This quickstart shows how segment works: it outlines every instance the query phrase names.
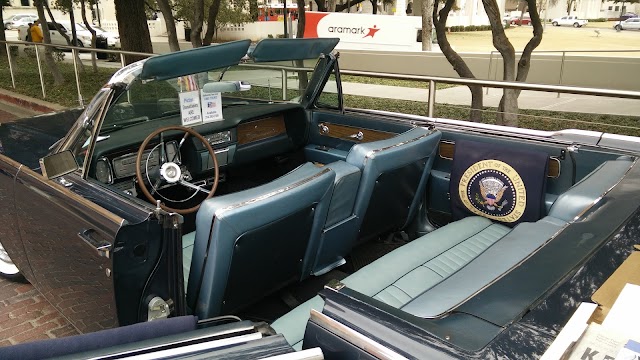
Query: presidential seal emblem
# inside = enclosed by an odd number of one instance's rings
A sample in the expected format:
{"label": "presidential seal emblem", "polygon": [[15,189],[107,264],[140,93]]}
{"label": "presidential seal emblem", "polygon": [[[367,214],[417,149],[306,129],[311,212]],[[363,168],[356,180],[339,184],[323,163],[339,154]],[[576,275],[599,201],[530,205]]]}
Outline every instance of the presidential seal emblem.
{"label": "presidential seal emblem", "polygon": [[518,221],[522,216],[526,207],[526,190],[525,185],[520,176],[515,169],[506,163],[498,160],[482,160],[471,165],[462,175],[458,189],[460,198],[464,206],[473,213],[482,216],[501,222],[510,223]]}

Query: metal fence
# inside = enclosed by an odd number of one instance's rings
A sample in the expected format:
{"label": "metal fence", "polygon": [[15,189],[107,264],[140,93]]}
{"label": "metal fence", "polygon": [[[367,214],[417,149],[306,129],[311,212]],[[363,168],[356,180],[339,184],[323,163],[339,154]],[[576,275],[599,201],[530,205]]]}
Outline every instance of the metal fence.
{"label": "metal fence", "polygon": [[[577,54],[602,53],[600,54],[613,53],[640,53],[640,49],[625,49],[621,50],[535,50],[531,55],[550,54],[561,54],[560,70],[558,76],[558,85],[562,85],[566,59],[567,54],[572,55]],[[498,79],[498,64],[493,67],[493,62],[494,54],[496,54],[496,61],[500,61],[499,53],[496,49],[490,52],[487,75],[487,79]],[[516,51],[515,54],[522,54],[522,51]],[[558,92],[558,97],[560,96],[560,92]],[[493,71],[493,77],[492,74],[492,69]],[[488,95],[488,88],[487,93]]]}
{"label": "metal fence", "polygon": [[[433,117],[436,100],[436,84],[476,85],[488,88],[494,88],[539,91],[543,92],[575,94],[640,100],[640,91],[628,91],[559,85],[537,84],[530,83],[472,79],[414,75],[404,75],[384,73],[344,70],[340,74],[359,76],[403,80],[411,80],[428,82],[427,109],[427,116]],[[133,52],[117,50],[99,49],[69,46],[64,46],[18,41],[0,41],[6,47],[11,75],[12,85],[15,89],[15,76],[13,70],[10,46],[35,46],[35,50],[43,97],[46,98],[46,94],[42,69],[40,62],[40,48],[48,47],[71,50],[72,54],[79,105],[84,106],[84,102],[82,98],[76,58],[77,52],[98,52],[117,55],[120,59],[121,66],[125,66],[125,56],[129,55],[143,57],[155,56],[156,54]],[[289,71],[312,70],[307,68],[299,68],[288,66],[281,66],[252,64],[247,66],[281,70],[283,95],[286,95],[288,75]]]}

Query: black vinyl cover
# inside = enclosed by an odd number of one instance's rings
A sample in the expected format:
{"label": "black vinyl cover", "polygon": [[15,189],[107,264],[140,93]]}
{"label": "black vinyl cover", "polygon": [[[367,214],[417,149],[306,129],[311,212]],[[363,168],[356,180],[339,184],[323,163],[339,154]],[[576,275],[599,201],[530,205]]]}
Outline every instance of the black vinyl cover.
{"label": "black vinyl cover", "polygon": [[450,189],[453,219],[457,220],[472,215],[479,215],[504,224],[508,226],[514,226],[521,222],[538,221],[544,214],[544,199],[548,161],[548,157],[546,153],[536,151],[507,149],[501,146],[494,144],[458,140],[455,147],[454,160],[451,172]]}

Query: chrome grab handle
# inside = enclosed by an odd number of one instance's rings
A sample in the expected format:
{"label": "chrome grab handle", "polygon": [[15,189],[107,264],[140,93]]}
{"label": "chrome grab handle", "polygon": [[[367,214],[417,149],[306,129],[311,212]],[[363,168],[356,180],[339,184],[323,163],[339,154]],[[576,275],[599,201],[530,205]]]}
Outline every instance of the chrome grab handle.
{"label": "chrome grab handle", "polygon": [[364,135],[362,131],[360,131],[356,134],[349,135],[349,138],[355,139],[359,141],[362,141],[364,137]]}
{"label": "chrome grab handle", "polygon": [[328,126],[323,123],[320,123],[318,126],[318,127],[320,134],[325,135],[329,133],[329,129]]}
{"label": "chrome grab handle", "polygon": [[79,233],[78,232],[78,236],[81,239],[91,247],[97,251],[98,256],[110,258],[112,244],[105,240],[101,238],[99,234],[93,229],[85,229]]}

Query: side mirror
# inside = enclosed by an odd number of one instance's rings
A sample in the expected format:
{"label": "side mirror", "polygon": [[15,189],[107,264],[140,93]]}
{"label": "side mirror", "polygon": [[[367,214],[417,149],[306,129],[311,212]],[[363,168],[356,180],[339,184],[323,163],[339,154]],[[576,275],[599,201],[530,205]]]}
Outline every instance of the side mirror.
{"label": "side mirror", "polygon": [[65,150],[65,151],[49,155],[46,156],[40,159],[40,165],[43,176],[47,179],[53,179],[70,173],[78,169],[79,167],[71,150]]}
{"label": "side mirror", "polygon": [[215,82],[208,83],[203,86],[203,93],[214,93],[219,92],[221,93],[228,92],[247,91],[251,89],[251,85],[247,82],[243,81],[221,81]]}

